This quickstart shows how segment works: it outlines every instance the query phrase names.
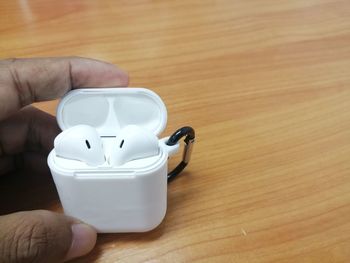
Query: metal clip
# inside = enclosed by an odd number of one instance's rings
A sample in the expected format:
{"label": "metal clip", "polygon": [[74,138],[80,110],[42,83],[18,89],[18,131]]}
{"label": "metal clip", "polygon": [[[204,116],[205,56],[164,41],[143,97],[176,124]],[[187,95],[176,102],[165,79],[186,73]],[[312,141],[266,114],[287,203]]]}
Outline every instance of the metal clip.
{"label": "metal clip", "polygon": [[179,129],[172,135],[169,138],[166,144],[170,146],[177,144],[180,139],[185,136],[187,137],[184,139],[185,143],[184,150],[182,158],[182,160],[172,171],[168,173],[168,182],[169,182],[175,178],[178,174],[182,172],[182,170],[186,167],[189,162],[190,161],[194,143],[195,141],[195,133],[193,128],[188,126]]}
{"label": "metal clip", "polygon": [[187,142],[185,142],[185,144],[184,148],[182,161],[188,164],[190,161],[192,153],[193,148],[195,141],[195,139],[192,139]]}

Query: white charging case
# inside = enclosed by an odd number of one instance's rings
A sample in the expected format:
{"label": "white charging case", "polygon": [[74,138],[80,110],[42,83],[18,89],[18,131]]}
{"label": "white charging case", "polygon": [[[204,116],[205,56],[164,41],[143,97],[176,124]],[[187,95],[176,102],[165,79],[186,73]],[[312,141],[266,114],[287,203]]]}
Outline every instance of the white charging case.
{"label": "white charging case", "polygon": [[[169,146],[165,144],[167,137],[159,140],[160,150],[158,155],[129,162],[119,167],[111,167],[107,162],[97,167],[92,167],[80,161],[61,158],[56,156],[54,148],[48,156],[48,163],[65,213],[93,226],[99,232],[145,232],[153,229],[161,223],[166,213],[167,201],[167,170],[168,157],[178,151],[180,145]],[[151,131],[157,136],[164,130],[167,120],[167,113],[165,105],[159,96],[150,90],[142,88],[101,88],[97,89],[79,89],[69,92],[60,102],[57,109],[57,120],[62,131],[75,125],[84,124],[95,127],[102,139],[107,159],[113,147],[117,147],[115,137],[120,129],[129,124],[138,125]]]}

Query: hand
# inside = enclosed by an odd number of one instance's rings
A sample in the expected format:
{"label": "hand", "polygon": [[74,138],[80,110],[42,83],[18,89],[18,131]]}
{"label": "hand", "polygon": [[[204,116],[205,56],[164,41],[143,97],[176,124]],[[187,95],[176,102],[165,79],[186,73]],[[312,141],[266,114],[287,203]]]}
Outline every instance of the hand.
{"label": "hand", "polygon": [[[29,59],[7,60],[0,61],[0,176],[16,169],[17,160],[19,155],[22,162],[32,162],[38,160],[34,155],[44,155],[46,160],[47,153],[53,148],[53,140],[60,131],[54,117],[33,107],[31,103],[59,98],[71,89],[85,87],[97,87],[128,86],[128,75],[111,64],[90,59],[78,58],[49,58],[45,59]],[[96,233],[93,228],[73,218],[60,214],[48,211],[40,210],[21,212],[0,216],[0,262],[60,262],[84,255],[94,247],[96,240]]]}

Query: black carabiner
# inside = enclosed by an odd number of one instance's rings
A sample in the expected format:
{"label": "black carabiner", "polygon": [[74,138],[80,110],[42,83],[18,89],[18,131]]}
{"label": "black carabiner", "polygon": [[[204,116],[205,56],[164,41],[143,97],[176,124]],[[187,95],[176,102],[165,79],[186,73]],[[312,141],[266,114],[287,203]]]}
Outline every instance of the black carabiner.
{"label": "black carabiner", "polygon": [[182,160],[173,170],[169,172],[167,178],[168,178],[168,182],[172,181],[178,174],[180,174],[190,161],[192,151],[195,140],[195,132],[193,128],[188,126],[186,126],[179,129],[171,135],[166,143],[167,145],[172,146],[178,143],[178,142],[182,137],[186,136],[184,140],[185,144]]}

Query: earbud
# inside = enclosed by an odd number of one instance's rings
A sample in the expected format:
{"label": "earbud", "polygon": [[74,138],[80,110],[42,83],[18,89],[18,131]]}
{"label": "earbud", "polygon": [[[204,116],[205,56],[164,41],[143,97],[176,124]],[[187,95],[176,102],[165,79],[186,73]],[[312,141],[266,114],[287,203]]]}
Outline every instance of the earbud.
{"label": "earbud", "polygon": [[95,166],[103,164],[105,162],[105,158],[101,139],[99,135],[96,130],[92,127],[87,125],[78,125],[65,130],[59,134],[54,141],[54,145],[55,151],[57,156],[64,158],[82,161],[89,165]]}
{"label": "earbud", "polygon": [[112,166],[122,165],[129,161],[154,156],[159,153],[159,147],[158,138],[151,131],[147,130],[135,125],[129,125],[125,127],[117,134],[116,139],[117,145],[112,151],[109,161]]}

